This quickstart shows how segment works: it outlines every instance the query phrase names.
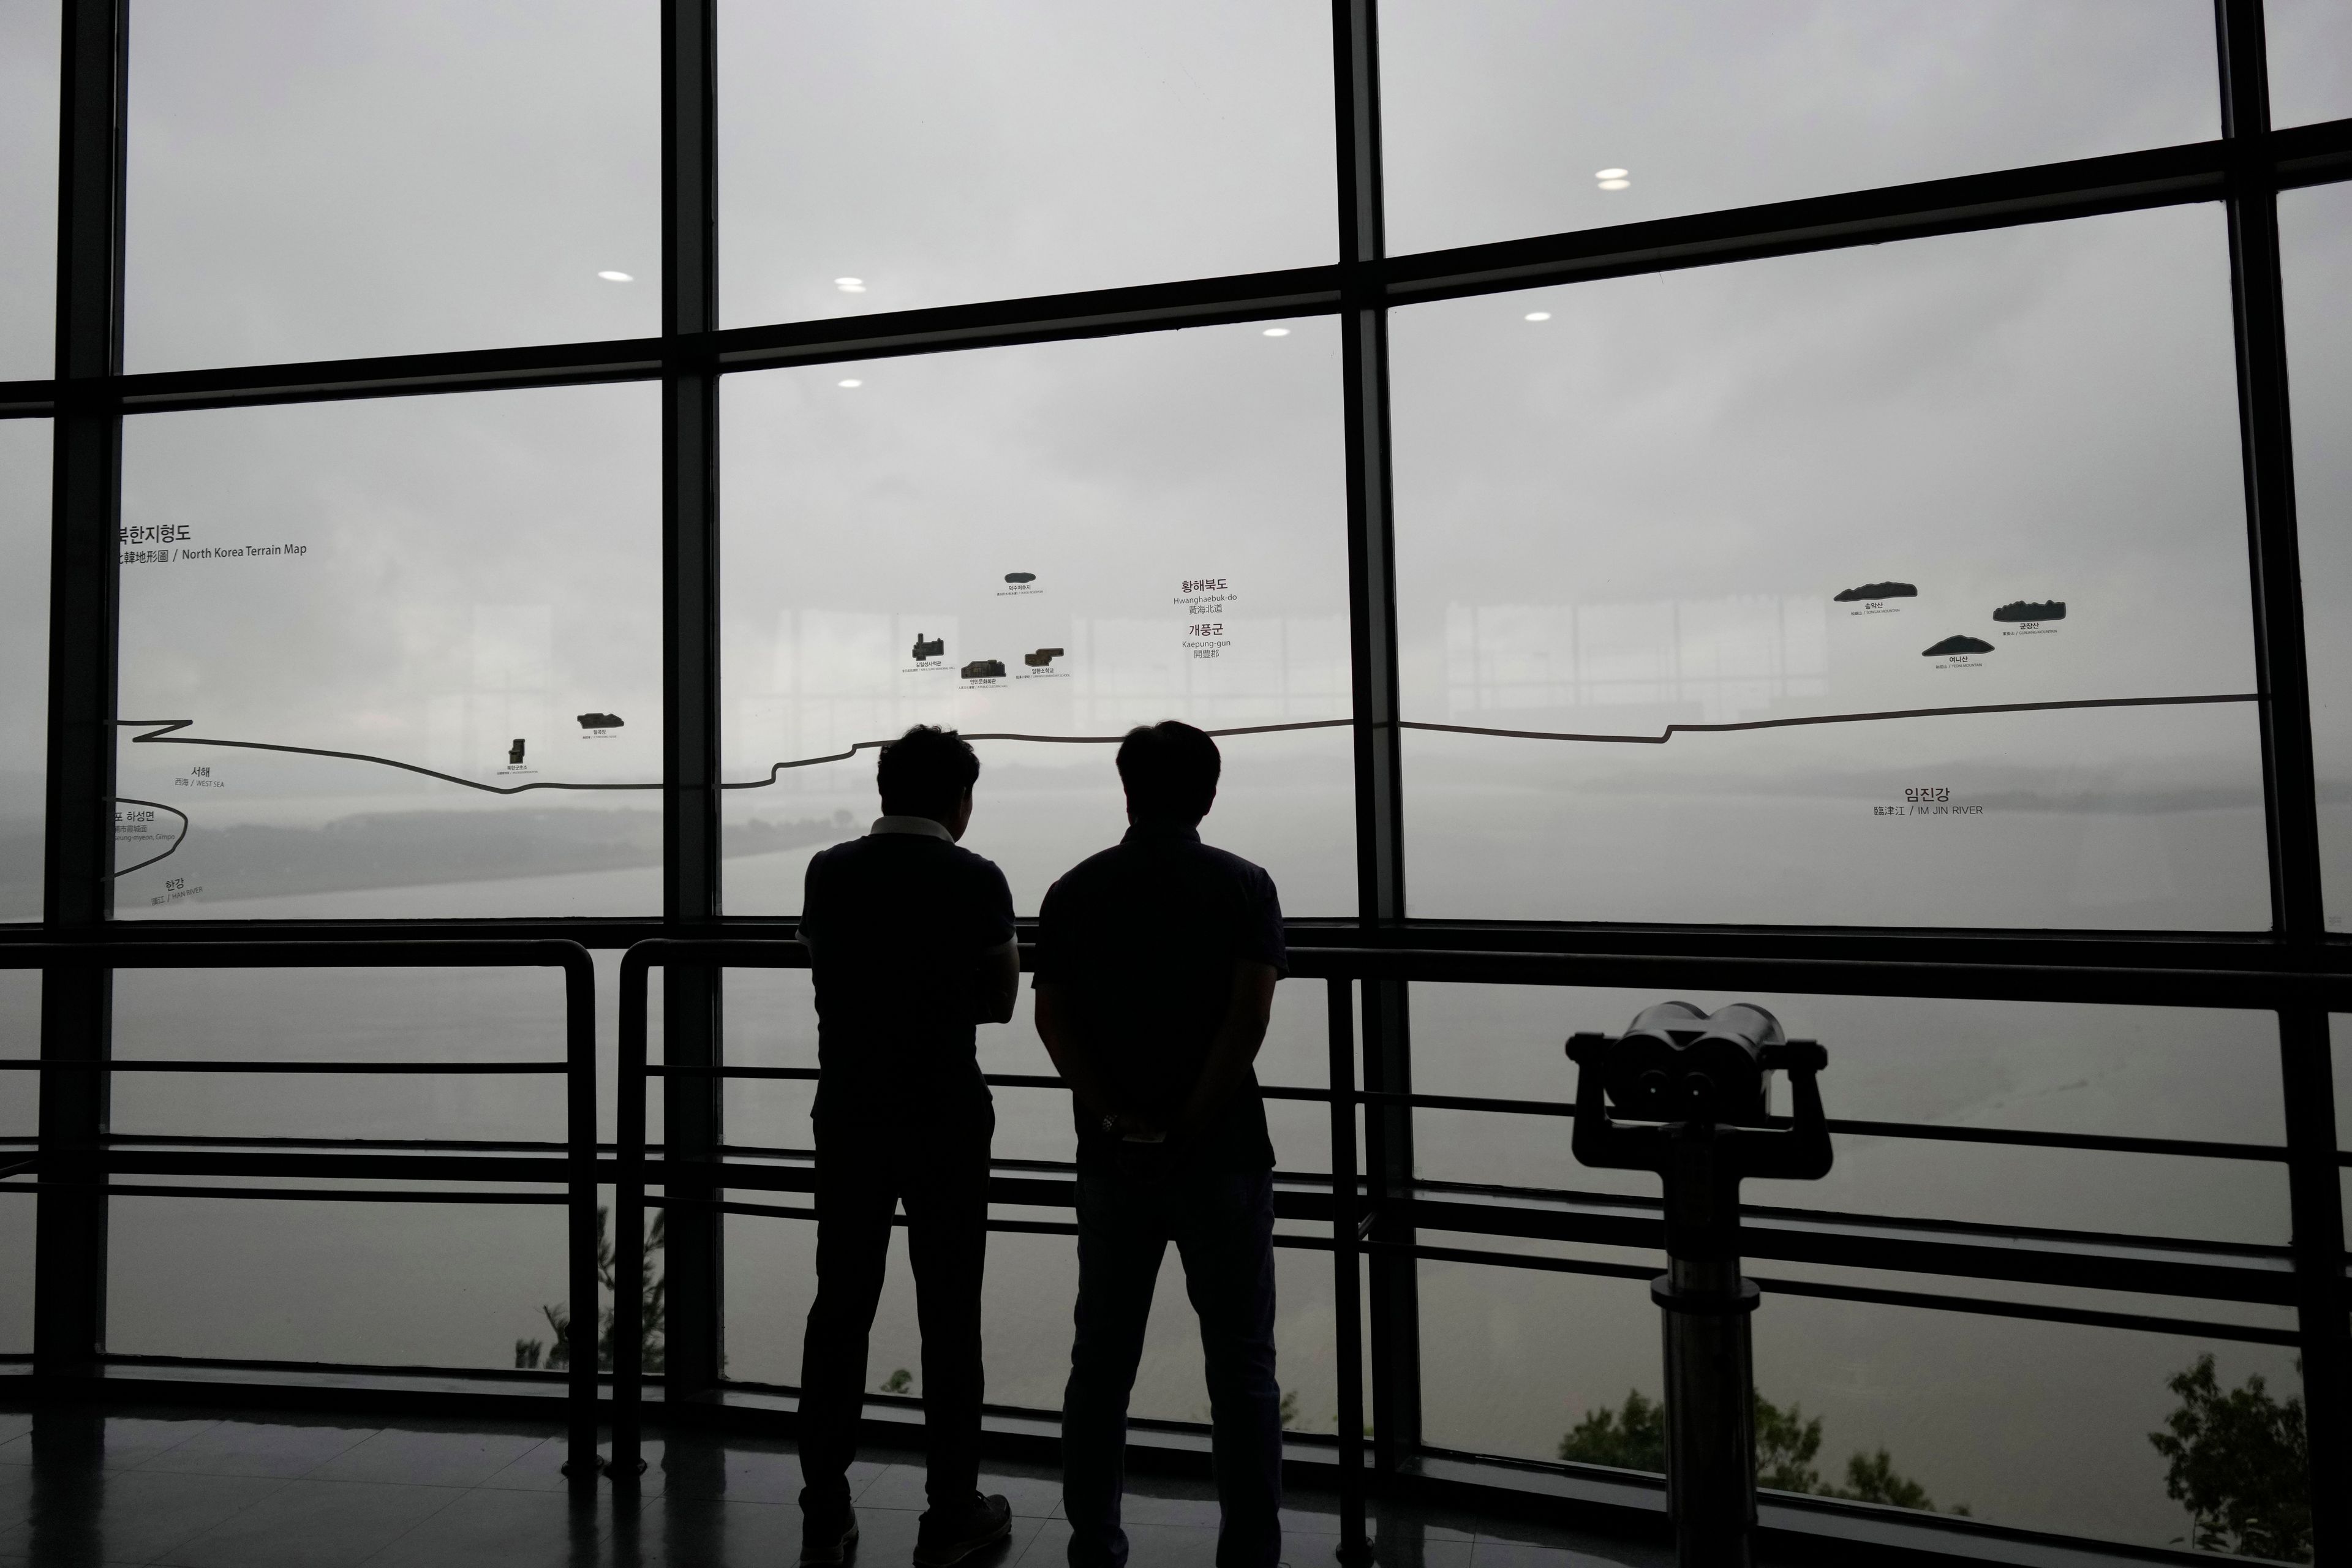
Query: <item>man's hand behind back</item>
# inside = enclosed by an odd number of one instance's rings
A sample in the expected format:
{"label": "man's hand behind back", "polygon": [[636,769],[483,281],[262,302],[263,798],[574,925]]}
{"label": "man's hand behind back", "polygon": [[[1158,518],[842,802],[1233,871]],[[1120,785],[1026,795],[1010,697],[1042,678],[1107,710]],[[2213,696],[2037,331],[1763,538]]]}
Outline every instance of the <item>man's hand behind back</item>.
{"label": "man's hand behind back", "polygon": [[1272,999],[1280,974],[1268,963],[1238,960],[1234,963],[1225,1014],[1217,1029],[1201,1075],[1169,1132],[1179,1138],[1191,1135],[1243,1083],[1262,1045],[1269,1024]]}

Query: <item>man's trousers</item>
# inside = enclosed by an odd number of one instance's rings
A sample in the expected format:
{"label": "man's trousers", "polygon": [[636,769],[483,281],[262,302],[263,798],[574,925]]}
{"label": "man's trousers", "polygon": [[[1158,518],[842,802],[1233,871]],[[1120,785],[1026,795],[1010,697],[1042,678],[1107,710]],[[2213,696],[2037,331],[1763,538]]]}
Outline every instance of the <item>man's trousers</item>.
{"label": "man's trousers", "polygon": [[801,1442],[804,1510],[831,1512],[849,1507],[846,1470],[854,1459],[866,1384],[869,1332],[883,1283],[894,1211],[903,1201],[917,1296],[929,1467],[926,1490],[932,1504],[963,1502],[976,1490],[983,1381],[981,1320],[992,1108],[983,1102],[893,1117],[820,1112],[816,1120],[817,1293],[807,1323],[802,1370]]}

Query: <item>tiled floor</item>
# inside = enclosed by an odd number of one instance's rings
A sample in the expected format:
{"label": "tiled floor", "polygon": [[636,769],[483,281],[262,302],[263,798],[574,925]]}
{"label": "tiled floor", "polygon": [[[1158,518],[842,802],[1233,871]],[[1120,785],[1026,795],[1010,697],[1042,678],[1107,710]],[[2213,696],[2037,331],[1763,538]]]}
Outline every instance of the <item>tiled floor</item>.
{"label": "tiled floor", "polygon": [[[169,1564],[193,1568],[620,1568],[661,1564],[789,1568],[798,1551],[800,1469],[789,1445],[696,1439],[647,1444],[648,1468],[634,1500],[606,1485],[576,1501],[560,1471],[563,1442],[552,1428],[413,1424],[380,1428],[308,1417],[212,1419],[178,1413],[0,1415],[0,1565]],[[1670,1553],[1489,1521],[1401,1511],[1378,1520],[1381,1563],[1403,1568],[1662,1568]],[[1213,1568],[1217,1509],[1207,1485],[1132,1478],[1127,1516],[1135,1568]],[[893,1568],[908,1563],[924,1492],[919,1459],[909,1454],[877,1453],[852,1475],[862,1527],[858,1568]],[[1015,1518],[1012,1542],[973,1568],[1059,1568],[1068,1542],[1055,1474],[1043,1468],[993,1471],[982,1484],[1008,1497]],[[1339,1524],[1329,1498],[1294,1497],[1286,1513],[1286,1560],[1297,1568],[1330,1564]]]}

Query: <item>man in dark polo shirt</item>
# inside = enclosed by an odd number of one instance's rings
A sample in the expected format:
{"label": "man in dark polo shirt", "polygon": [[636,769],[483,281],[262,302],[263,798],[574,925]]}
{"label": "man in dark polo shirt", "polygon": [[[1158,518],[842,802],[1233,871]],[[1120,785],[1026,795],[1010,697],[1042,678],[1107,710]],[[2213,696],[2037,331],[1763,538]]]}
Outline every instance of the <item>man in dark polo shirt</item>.
{"label": "man in dark polo shirt", "polygon": [[1201,1328],[1213,1421],[1214,1471],[1222,1514],[1217,1568],[1273,1568],[1280,1555],[1281,1399],[1276,1374],[1271,1143],[1253,1065],[1287,959],[1275,885],[1262,868],[1202,843],[1196,826],[1213,803],[1222,763],[1213,739],[1172,721],[1129,732],[1117,753],[1131,826],[1119,844],[1076,866],[1048,891],[1040,917],[1035,982],[1037,1029],[1074,1094],[1078,1139],[1078,1305],[1063,1423],[1066,1502],[1072,1568],[1118,1568],[1129,1553],[1120,1521],[1127,1407],[1166,1245],[1177,1245]]}
{"label": "man in dark polo shirt", "polygon": [[928,1451],[928,1502],[913,1556],[919,1568],[946,1568],[1010,1533],[1006,1499],[977,1492],[982,1384],[981,1310],[992,1105],[975,1058],[975,1023],[1009,1021],[1019,984],[1010,889],[995,864],[957,846],[971,816],[979,759],[956,731],[917,726],[882,752],[877,773],[883,814],[867,835],[817,853],[808,868],[800,934],[811,950],[819,1028],[820,1079],[814,1113],[818,1290],[807,1321],[802,1376],[803,1564],[839,1564],[858,1535],[846,1479],[864,1401],[869,1332],[883,1280],[894,1210],[904,1202],[917,1291]]}

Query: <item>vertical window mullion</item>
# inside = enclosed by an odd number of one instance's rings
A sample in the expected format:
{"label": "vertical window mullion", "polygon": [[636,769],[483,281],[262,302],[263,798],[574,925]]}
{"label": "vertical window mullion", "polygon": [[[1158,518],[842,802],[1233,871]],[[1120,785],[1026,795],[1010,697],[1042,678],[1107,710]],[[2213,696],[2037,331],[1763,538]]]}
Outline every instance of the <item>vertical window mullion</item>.
{"label": "vertical window mullion", "polygon": [[[112,827],[118,656],[117,525],[121,511],[121,424],[117,383],[121,371],[125,0],[68,0],[63,26],[56,353],[58,396],[54,425],[44,910],[48,934],[100,934],[112,913]],[[43,976],[41,1057],[81,1068],[44,1073],[40,1102],[41,1183],[37,1221],[35,1308],[36,1366],[45,1378],[94,1375],[103,1351],[107,1250],[104,1140],[109,1127],[109,1073],[84,1067],[110,1056],[111,972],[97,963],[51,965]]]}
{"label": "vertical window mullion", "polygon": [[[719,671],[718,394],[710,338],[717,326],[715,0],[663,0],[663,226],[664,923],[672,933],[711,927],[720,912],[719,814]],[[666,1378],[671,1398],[694,1397],[716,1385],[723,1364],[723,1221],[710,1202],[719,1192],[710,1182],[670,1180],[667,1232]],[[716,1066],[721,1056],[720,974],[712,967],[680,963],[664,972],[664,1060],[675,1065]],[[668,1079],[663,1100],[665,1161],[677,1173],[715,1157],[723,1140],[721,1081],[711,1075]]]}
{"label": "vertical window mullion", "polygon": [[[2216,0],[2223,134],[2231,153],[2229,211],[2232,295],[2258,678],[2261,690],[2265,802],[2276,934],[2305,964],[2321,966],[2325,925],[2309,679],[2295,510],[2275,168],[2271,144],[2263,12],[2261,0]],[[2340,1483],[2352,1458],[2352,1340],[2347,1331],[2342,1194],[2336,1153],[2329,1015],[2320,1007],[2283,1007],[2278,1014],[2299,1334],[2302,1343],[2315,1561],[2342,1561],[2352,1549],[2352,1505]]]}

